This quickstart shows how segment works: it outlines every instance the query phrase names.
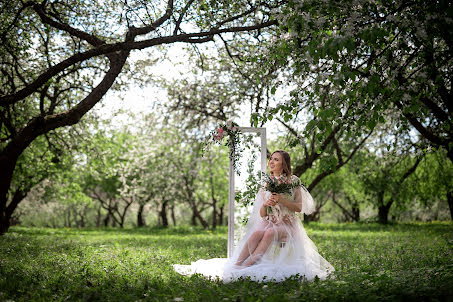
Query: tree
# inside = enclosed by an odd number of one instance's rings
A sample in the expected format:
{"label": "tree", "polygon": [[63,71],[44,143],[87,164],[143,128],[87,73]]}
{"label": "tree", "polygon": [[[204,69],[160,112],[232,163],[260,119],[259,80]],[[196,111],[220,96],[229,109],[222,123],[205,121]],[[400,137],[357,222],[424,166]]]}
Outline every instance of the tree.
{"label": "tree", "polygon": [[353,166],[356,173],[360,178],[365,194],[369,196],[369,200],[378,210],[378,221],[384,224],[388,223],[388,217],[391,207],[396,203],[403,203],[412,202],[415,194],[409,179],[416,171],[418,166],[425,155],[422,151],[414,152],[414,150],[422,150],[423,148],[412,143],[410,136],[403,139],[400,137],[394,137],[392,142],[388,141],[389,137],[386,135],[387,131],[382,131],[380,136],[374,138],[374,144],[363,150],[354,160]]}
{"label": "tree", "polygon": [[[271,8],[280,5],[279,1],[272,1],[253,3],[246,1],[223,2],[213,1],[168,1],[165,5],[135,1],[122,2],[106,1],[101,3],[73,0],[64,2],[56,1],[43,1],[9,2],[2,6],[3,11],[0,31],[1,43],[0,53],[2,72],[0,92],[1,123],[0,178],[0,235],[8,230],[10,217],[17,205],[8,201],[11,184],[18,158],[31,143],[41,135],[58,128],[77,124],[85,114],[92,109],[113,86],[122,71],[128,67],[127,60],[132,50],[143,49],[180,42],[194,44],[212,41],[215,35],[223,33],[245,33],[277,24],[277,21],[268,19]],[[23,108],[27,108],[26,115],[21,114]]]}
{"label": "tree", "polygon": [[447,159],[447,155],[445,150],[440,149],[440,150],[428,152],[421,162],[416,172],[411,185],[416,192],[419,201],[423,206],[428,207],[432,205],[437,200],[446,200],[448,204],[451,219],[453,220],[453,164]]}
{"label": "tree", "polygon": [[127,212],[134,201],[134,197],[127,194],[129,190],[127,184],[129,175],[125,172],[129,159],[127,155],[133,147],[136,138],[126,130],[121,132],[113,131],[106,133],[102,130],[95,133],[90,141],[91,147],[85,151],[85,159],[86,163],[79,166],[80,170],[83,175],[83,186],[85,193],[93,199],[100,203],[101,207],[108,212],[103,220],[106,227],[110,222],[113,226],[118,225],[123,228]]}
{"label": "tree", "polygon": [[34,186],[41,183],[44,179],[52,178],[56,175],[67,169],[71,169],[74,164],[74,159],[71,157],[74,153],[74,147],[72,143],[68,143],[64,140],[74,135],[60,131],[56,131],[45,136],[41,136],[32,143],[26,151],[21,154],[17,161],[16,171],[11,181],[9,204],[6,210],[6,216],[10,219],[15,219],[14,212],[17,206],[28,194]]}
{"label": "tree", "polygon": [[198,200],[203,201],[204,204],[208,204],[212,207],[211,224],[213,230],[219,225],[223,225],[224,221],[224,210],[228,200],[228,158],[229,153],[228,149],[216,146],[216,147],[204,153],[200,163],[200,168],[198,180],[196,188],[196,195]]}
{"label": "tree", "polygon": [[366,198],[363,186],[360,180],[360,175],[356,174],[351,167],[351,165],[348,165],[340,170],[330,175],[318,185],[312,193],[317,205],[316,209],[320,209],[329,201],[333,202],[333,207],[339,208],[341,212],[341,218],[338,218],[339,221],[360,221],[360,209],[365,203]]}
{"label": "tree", "polygon": [[[252,118],[251,124],[258,126],[275,118],[287,129],[288,137],[281,143],[292,148],[294,168],[294,174],[300,177],[315,165],[318,174],[306,178],[309,191],[313,190],[324,178],[338,170],[349,162],[371,134],[371,130],[364,125],[356,125],[350,106],[337,106],[338,101],[335,97],[313,98],[309,105],[316,109],[314,115],[303,102],[291,112],[280,112],[278,104],[293,104],[289,95],[276,92],[276,85],[284,86],[288,90],[295,81],[303,81],[293,71],[283,66],[279,66],[277,62],[270,63],[263,57],[270,42],[263,39],[254,41],[240,42],[225,42],[216,54],[202,56],[196,60],[192,72],[184,78],[165,84],[172,100],[168,106],[170,110],[182,113],[189,128],[204,125],[211,125],[213,121],[225,121],[239,116],[242,108],[247,107],[251,108]],[[266,70],[262,70],[262,63],[267,63]]]}
{"label": "tree", "polygon": [[[384,123],[389,112],[396,112],[400,117],[400,131],[407,133],[415,129],[435,148],[445,148],[449,158],[453,161],[453,145],[452,94],[451,88],[453,49],[453,33],[450,29],[453,24],[453,7],[450,1],[407,1],[403,0],[371,2],[349,1],[292,1],[277,13],[281,31],[280,36],[270,48],[266,57],[289,67],[304,80],[293,91],[293,102],[282,104],[278,109],[284,113],[290,113],[297,108],[302,101],[320,121],[328,121],[336,112],[330,112],[331,107],[319,110],[317,106],[310,105],[318,98],[334,98],[336,103],[335,107],[349,107],[349,118],[355,125],[365,125],[371,130],[379,123]],[[324,123],[318,123],[322,128]]]}
{"label": "tree", "polygon": [[[60,214],[56,213],[56,216],[61,215],[63,218],[63,226],[68,227],[76,226],[77,227],[82,228],[90,224],[88,215],[94,207],[94,203],[92,199],[87,196],[83,190],[82,186],[83,182],[80,178],[82,175],[77,172],[78,165],[73,165],[62,171],[58,171],[54,175],[50,175],[47,179],[46,183],[43,185],[45,193],[41,196],[37,196],[42,201],[36,203],[47,203],[45,204],[53,203],[58,204],[63,212]],[[57,227],[56,222],[52,227]]]}

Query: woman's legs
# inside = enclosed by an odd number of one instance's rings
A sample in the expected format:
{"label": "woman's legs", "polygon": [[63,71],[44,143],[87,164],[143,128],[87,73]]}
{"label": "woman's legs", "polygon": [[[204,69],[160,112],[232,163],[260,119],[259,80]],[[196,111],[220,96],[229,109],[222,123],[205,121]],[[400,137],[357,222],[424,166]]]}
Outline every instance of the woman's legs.
{"label": "woman's legs", "polygon": [[285,225],[274,226],[265,230],[260,241],[258,245],[254,250],[250,257],[244,264],[246,266],[250,266],[256,263],[266,252],[271,244],[275,239],[281,241],[287,241],[292,232],[291,228],[289,228]]}
{"label": "woman's legs", "polygon": [[245,244],[240,254],[236,263],[236,265],[241,265],[255,250],[263,237],[265,233],[264,229],[259,231],[255,231],[250,237]]}
{"label": "woman's legs", "polygon": [[267,250],[274,239],[275,233],[274,229],[272,228],[268,228],[264,233],[264,234],[258,245],[248,260],[246,261],[244,265],[247,266],[253,265],[256,261],[260,259],[262,256]]}

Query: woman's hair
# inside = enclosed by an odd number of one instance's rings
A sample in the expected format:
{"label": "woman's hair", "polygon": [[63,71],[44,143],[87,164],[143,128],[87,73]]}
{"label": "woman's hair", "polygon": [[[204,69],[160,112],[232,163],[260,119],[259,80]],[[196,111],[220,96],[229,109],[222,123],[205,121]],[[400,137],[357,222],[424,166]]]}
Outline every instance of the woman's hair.
{"label": "woman's hair", "polygon": [[291,165],[291,161],[289,153],[283,150],[276,150],[271,154],[271,158],[274,153],[278,153],[282,155],[282,163],[283,173],[285,173],[287,177],[291,177],[292,176]]}

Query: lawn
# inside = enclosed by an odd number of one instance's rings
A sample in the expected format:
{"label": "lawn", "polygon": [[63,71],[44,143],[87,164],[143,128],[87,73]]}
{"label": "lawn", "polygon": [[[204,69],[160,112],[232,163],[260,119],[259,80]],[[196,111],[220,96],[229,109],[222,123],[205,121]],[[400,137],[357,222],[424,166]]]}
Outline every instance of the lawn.
{"label": "lawn", "polygon": [[305,227],[309,236],[317,246],[320,253],[337,269],[333,278],[323,281],[306,282],[294,278],[281,283],[257,283],[247,280],[227,284],[209,281],[198,275],[189,277],[180,276],[171,269],[174,263],[186,264],[201,258],[226,257],[227,229],[223,227],[210,231],[189,227],[182,227],[166,229],[149,228],[119,229],[60,229],[12,227],[6,235],[0,237],[0,301],[10,300],[19,301],[263,301],[405,301],[410,300],[453,301],[453,223],[428,223],[398,224],[384,226],[376,224],[331,224],[311,223]]}

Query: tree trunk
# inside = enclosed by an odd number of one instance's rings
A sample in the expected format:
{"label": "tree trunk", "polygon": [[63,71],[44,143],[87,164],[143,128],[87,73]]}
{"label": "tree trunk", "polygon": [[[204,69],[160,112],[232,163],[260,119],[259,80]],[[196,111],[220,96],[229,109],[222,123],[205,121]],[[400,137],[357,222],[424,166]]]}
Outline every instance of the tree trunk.
{"label": "tree trunk", "polygon": [[146,226],[146,224],[145,220],[143,216],[144,208],[145,205],[140,203],[137,215],[137,225],[138,227],[142,227]]}
{"label": "tree trunk", "polygon": [[210,177],[211,193],[212,205],[213,209],[212,218],[212,229],[215,229],[217,225],[217,207],[216,209],[217,200],[215,197],[215,188],[213,178],[211,173]]}
{"label": "tree trunk", "polygon": [[98,228],[100,227],[101,219],[101,207],[100,205],[97,211],[96,222],[96,227]]}
{"label": "tree trunk", "polygon": [[217,225],[217,214],[216,205],[217,201],[214,197],[213,199],[213,206],[212,223],[212,228],[215,229]]}
{"label": "tree trunk", "polygon": [[225,204],[223,204],[220,208],[219,206],[218,221],[218,225],[224,225],[224,210]]}
{"label": "tree trunk", "polygon": [[7,207],[8,198],[7,198],[11,183],[13,174],[17,160],[19,156],[22,151],[18,150],[16,152],[9,150],[11,154],[0,154],[0,236],[7,232],[10,226],[10,218],[13,211],[8,211],[9,206]]}
{"label": "tree trunk", "polygon": [[72,227],[71,216],[71,210],[69,207],[67,210],[67,227],[70,227],[68,228]]}
{"label": "tree trunk", "polygon": [[196,226],[197,224],[196,222],[198,218],[198,220],[203,227],[205,229],[209,228],[209,225],[205,219],[201,216],[200,212],[197,207],[194,200],[194,202],[192,202],[192,225]]}
{"label": "tree trunk", "polygon": [[359,204],[356,202],[354,202],[352,206],[352,216],[354,221],[359,222],[360,220],[360,211]]}
{"label": "tree trunk", "polygon": [[84,228],[85,226],[85,221],[86,209],[84,206],[82,209],[78,210],[76,205],[74,209],[74,214],[76,221],[76,226],[79,228]]}
{"label": "tree trunk", "polygon": [[9,220],[6,216],[5,210],[1,209],[0,216],[0,235],[1,235],[5,234],[8,230],[10,226],[9,221]]}
{"label": "tree trunk", "polygon": [[128,210],[134,201],[132,198],[126,199],[127,198],[122,198],[122,199],[126,204],[124,208],[123,209],[122,213],[120,213],[118,205],[119,202],[117,201],[115,205],[115,210],[117,213],[119,217],[119,221],[117,221],[119,224],[121,229],[122,228],[124,227],[124,224],[127,213]]}
{"label": "tree trunk", "polygon": [[[344,221],[347,222],[348,222],[352,219],[352,215],[338,200],[337,202],[335,191],[333,191],[331,195],[332,195],[332,202],[340,208],[344,217]],[[349,200],[349,198],[347,197],[345,198]]]}
{"label": "tree trunk", "polygon": [[111,87],[122,70],[130,51],[126,50],[109,55],[110,63],[110,67],[99,84],[82,100],[77,105],[66,111],[56,114],[36,117],[30,120],[26,126],[18,131],[16,135],[10,140],[0,153],[0,234],[4,234],[9,229],[9,219],[17,206],[13,204],[13,207],[7,206],[7,197],[10,189],[14,171],[19,157],[37,137],[50,131],[62,127],[77,124],[83,116],[97,104]]}
{"label": "tree trunk", "polygon": [[85,214],[84,212],[86,211],[84,211],[78,216],[80,216],[80,220],[79,224],[80,228],[84,228],[85,226]]}
{"label": "tree trunk", "polygon": [[103,221],[104,227],[108,227],[110,220],[110,213],[109,211],[106,215],[106,216]]}
{"label": "tree trunk", "polygon": [[192,211],[191,224],[193,226],[197,226],[197,222],[196,218],[197,218],[195,214],[194,210]]}
{"label": "tree trunk", "polygon": [[304,223],[305,221],[308,225],[308,223],[313,221],[314,222],[319,221],[320,217],[320,212],[318,211],[316,211],[311,214],[309,215],[304,214]]}
{"label": "tree trunk", "polygon": [[170,207],[171,213],[171,218],[174,226],[176,226],[176,221],[175,214],[174,205],[173,203]]}
{"label": "tree trunk", "polygon": [[166,228],[168,227],[168,223],[167,210],[168,201],[164,201],[161,206],[161,210],[159,211],[159,215],[161,218],[162,225],[165,229]]}
{"label": "tree trunk", "polygon": [[204,219],[198,211],[197,210],[196,217],[200,222],[204,229],[208,229],[209,227],[209,226],[208,222]]}
{"label": "tree trunk", "polygon": [[383,224],[387,224],[388,222],[388,216],[390,207],[387,205],[383,205],[378,207],[378,219],[379,223]]}
{"label": "tree trunk", "polygon": [[12,220],[12,216],[19,203],[25,198],[30,190],[30,189],[19,190],[19,188],[14,194],[12,199],[9,205],[7,207],[6,205],[6,201],[5,199],[5,204],[0,203],[1,210],[0,215],[0,235],[2,235],[7,232],[9,228],[11,225]]}
{"label": "tree trunk", "polygon": [[[378,196],[378,216],[379,222],[383,224],[387,224],[388,222],[388,216],[390,208],[395,200],[391,199],[386,203],[388,204],[384,204],[384,192],[380,192]],[[415,172],[418,166],[422,159],[420,155],[416,160],[414,164],[405,172],[397,183],[398,187],[402,185],[409,176]]]}
{"label": "tree trunk", "polygon": [[380,192],[378,196],[378,219],[379,223],[383,224],[387,224],[388,222],[388,217],[389,211],[393,202],[393,199],[390,199],[387,203],[386,205],[384,202],[384,192]]}
{"label": "tree trunk", "polygon": [[447,200],[450,212],[451,218],[452,221],[453,219],[453,192],[451,191],[450,190],[447,194]]}

